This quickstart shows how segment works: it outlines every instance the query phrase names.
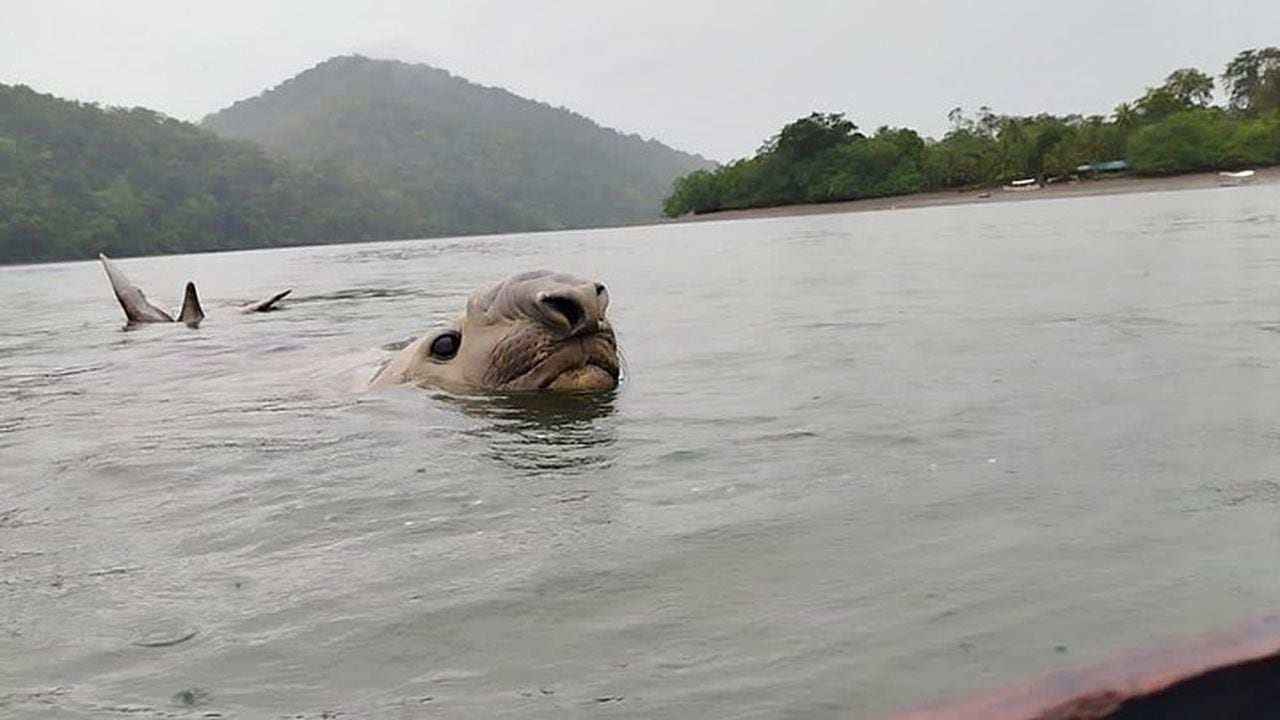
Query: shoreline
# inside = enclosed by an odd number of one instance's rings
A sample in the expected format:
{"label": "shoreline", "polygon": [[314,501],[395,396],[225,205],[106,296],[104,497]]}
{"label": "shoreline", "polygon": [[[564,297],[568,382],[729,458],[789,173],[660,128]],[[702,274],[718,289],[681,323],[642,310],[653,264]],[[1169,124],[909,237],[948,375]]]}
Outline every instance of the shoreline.
{"label": "shoreline", "polygon": [[[888,197],[769,207],[726,210],[672,219],[668,222],[701,222],[767,218],[979,204],[985,204],[1063,198],[1158,192],[1220,187],[1220,180],[1217,170],[1161,177],[1143,176],[1127,176],[1085,180],[1049,185],[1037,190],[1011,191],[1002,188],[965,190],[937,191]],[[1280,166],[1255,168],[1255,176],[1250,185],[1280,184]]]}
{"label": "shoreline", "polygon": [[[483,233],[472,235],[451,235],[338,242],[334,243],[308,242],[228,249],[198,250],[148,255],[122,255],[115,259],[229,253],[330,246],[494,237],[517,235],[656,227],[687,223],[790,217],[829,214],[1028,201],[1060,198],[1128,194],[1210,188],[1219,186],[1218,171],[1208,171],[1163,177],[1127,176],[1069,182],[1047,186],[1039,190],[1009,191],[1001,189],[985,189],[938,191],[897,196],[832,202],[719,211],[705,214],[599,226]],[[0,269],[78,262],[95,262],[96,257],[11,262],[0,260]],[[1251,185],[1280,185],[1280,165],[1255,169],[1255,175]]]}

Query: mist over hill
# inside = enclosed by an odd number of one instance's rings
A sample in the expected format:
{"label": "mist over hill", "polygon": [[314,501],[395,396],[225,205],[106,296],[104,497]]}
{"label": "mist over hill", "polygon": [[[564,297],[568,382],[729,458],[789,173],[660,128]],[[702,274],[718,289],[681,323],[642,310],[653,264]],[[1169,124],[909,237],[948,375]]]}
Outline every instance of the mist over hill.
{"label": "mist over hill", "polygon": [[109,108],[61,99],[23,86],[0,85],[0,263],[92,258],[99,252],[122,256],[205,251],[403,237],[411,225],[365,183],[341,168],[313,169],[270,157],[256,145],[225,139],[194,125],[142,108]]}
{"label": "mist over hill", "polygon": [[580,115],[466,81],[428,66],[352,57],[330,59],[273,89],[209,116],[200,127],[145,108],[106,107],[62,99],[22,86],[0,85],[0,263],[92,258],[99,252],[124,256],[616,225],[659,220],[662,200],[677,176],[713,165],[707,160],[600,126]]}
{"label": "mist over hill", "polygon": [[600,126],[580,115],[495,88],[481,86],[430,66],[344,55],[328,60],[257,96],[205,117],[201,125],[225,137],[257,142],[275,155],[315,167],[339,167],[377,188],[381,197],[392,205],[412,208],[420,234],[446,234],[551,229],[621,224],[659,219],[663,200],[676,176],[713,165],[708,160]]}

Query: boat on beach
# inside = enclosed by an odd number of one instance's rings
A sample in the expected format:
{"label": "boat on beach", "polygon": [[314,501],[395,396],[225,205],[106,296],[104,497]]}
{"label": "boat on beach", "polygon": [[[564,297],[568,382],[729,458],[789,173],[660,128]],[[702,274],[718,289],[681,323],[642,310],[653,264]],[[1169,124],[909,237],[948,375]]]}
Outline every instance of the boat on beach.
{"label": "boat on beach", "polygon": [[1002,188],[1007,191],[1022,191],[1039,190],[1041,187],[1035,178],[1024,178],[1011,181],[1006,185]]}
{"label": "boat on beach", "polygon": [[1237,186],[1251,183],[1254,179],[1256,174],[1254,170],[1249,169],[1233,172],[1223,171],[1218,173],[1219,179],[1219,184],[1223,186]]}

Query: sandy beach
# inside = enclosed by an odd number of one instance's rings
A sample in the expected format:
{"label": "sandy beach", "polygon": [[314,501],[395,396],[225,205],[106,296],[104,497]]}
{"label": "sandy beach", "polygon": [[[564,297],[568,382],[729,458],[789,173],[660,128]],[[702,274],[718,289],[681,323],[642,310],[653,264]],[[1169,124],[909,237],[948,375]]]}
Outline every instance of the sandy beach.
{"label": "sandy beach", "polygon": [[[1217,187],[1222,183],[1217,171],[1164,177],[1127,176],[1053,184],[1037,190],[1013,191],[1003,189],[930,192],[892,197],[835,202],[723,211],[680,218],[676,221],[694,222],[901,209],[983,203],[1009,202],[1069,197],[1155,192]],[[1251,184],[1280,184],[1280,166],[1257,169]]]}

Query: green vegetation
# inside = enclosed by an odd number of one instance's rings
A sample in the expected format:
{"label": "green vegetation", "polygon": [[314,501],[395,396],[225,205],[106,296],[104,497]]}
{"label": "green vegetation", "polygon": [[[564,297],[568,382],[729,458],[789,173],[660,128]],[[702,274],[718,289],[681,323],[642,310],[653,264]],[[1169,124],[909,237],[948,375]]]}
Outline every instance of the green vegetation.
{"label": "green vegetation", "polygon": [[199,128],[144,109],[103,109],[39,94],[26,87],[0,86],[0,262],[27,262],[90,257],[100,251],[119,256],[230,249],[392,237],[405,230],[402,221],[379,212],[379,199],[340,169],[306,169],[268,158],[258,147],[225,140]]}
{"label": "green vegetation", "polygon": [[939,140],[925,139],[911,129],[883,127],[866,135],[841,114],[813,113],[786,126],[753,156],[718,167],[701,158],[602,127],[574,113],[473,84],[432,67],[354,57],[333,58],[262,94],[204,119],[203,128],[144,109],[105,108],[53,98],[22,86],[0,86],[0,262],[28,262],[92,257],[99,251],[118,256],[621,224],[656,219],[659,204],[666,215],[887,196],[948,188],[992,187],[1016,178],[1069,177],[1079,166],[1124,158],[1135,173],[1161,174],[1280,163],[1280,47],[1239,52],[1220,76],[1227,103],[1214,106],[1215,79],[1193,68],[1181,69],[1109,116],[1001,116],[984,107],[973,118],[953,109],[950,130]]}
{"label": "green vegetation", "polygon": [[712,169],[696,170],[677,179],[662,208],[669,217],[722,210],[880,197],[951,188],[993,187],[1015,179],[1065,177],[1075,173],[1079,166],[1122,159],[1137,173],[1164,174],[1280,163],[1280,47],[1241,51],[1227,66],[1221,78],[1229,101],[1226,108],[1213,106],[1214,79],[1193,68],[1179,69],[1131,103],[1122,103],[1110,117],[1069,115],[1006,116],[981,107],[976,118],[967,117],[958,107],[948,115],[952,128],[939,140],[923,139],[911,129],[882,127],[867,136],[841,114],[815,113],[789,124],[764,144],[754,156]]}
{"label": "green vegetation", "polygon": [[657,219],[661,199],[673,177],[711,163],[652,142],[617,134],[572,113],[471,84],[428,66],[337,57],[268,92],[206,119],[207,129],[143,109],[105,108],[62,100],[27,88],[0,85],[0,262],[31,262],[92,257],[98,252],[122,256],[602,225]]}
{"label": "green vegetation", "polygon": [[483,87],[428,66],[347,56],[329,60],[264,93],[203,119],[203,126],[223,136],[256,142],[277,156],[312,165],[332,165],[348,169],[371,183],[394,205],[413,208],[421,224],[418,234],[455,234],[585,227],[658,220],[662,198],[675,177],[713,163],[634,136],[624,136],[571,112],[521,98],[502,89]]}

